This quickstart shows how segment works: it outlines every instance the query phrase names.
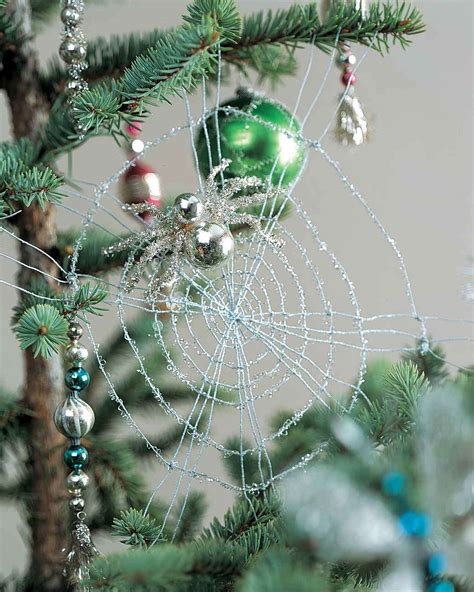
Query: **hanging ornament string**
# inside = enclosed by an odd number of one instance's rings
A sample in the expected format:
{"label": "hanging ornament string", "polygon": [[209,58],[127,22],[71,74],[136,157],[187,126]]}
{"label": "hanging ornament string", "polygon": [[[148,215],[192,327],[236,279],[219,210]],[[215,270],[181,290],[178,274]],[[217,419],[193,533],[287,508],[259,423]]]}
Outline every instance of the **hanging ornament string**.
{"label": "hanging ornament string", "polygon": [[[84,0],[62,0],[61,19],[64,25],[62,41],[59,47],[59,55],[66,65],[68,80],[66,86],[66,91],[70,106],[74,96],[88,88],[87,82],[83,79],[82,74],[87,67],[86,59],[87,55],[87,42],[84,34],[80,27],[83,21],[84,9]],[[75,122],[76,129],[80,134],[81,128],[77,122]]]}
{"label": "hanging ornament string", "polygon": [[54,416],[54,420],[56,427],[62,434],[70,439],[70,446],[65,450],[64,459],[66,464],[72,471],[67,477],[67,489],[70,496],[69,505],[74,515],[71,536],[71,548],[67,555],[64,574],[69,584],[73,587],[79,585],[83,591],[88,590],[80,585],[88,578],[90,561],[99,554],[91,538],[90,530],[85,523],[86,515],[84,511],[85,503],[83,495],[90,479],[83,470],[88,461],[88,450],[81,444],[80,440],[89,433],[94,424],[95,418],[93,410],[80,396],[81,391],[89,385],[90,378],[88,373],[83,367],[83,363],[88,359],[88,351],[79,341],[83,333],[82,328],[77,322],[71,321],[69,325],[68,336],[71,342],[66,346],[65,359],[72,364],[65,374],[65,383],[69,390],[65,400],[57,406]]}
{"label": "hanging ornament string", "polygon": [[[141,130],[141,122],[134,122],[127,125],[125,129],[127,140],[124,147],[128,157],[133,164],[121,175],[119,182],[119,194],[121,199],[126,205],[141,204],[147,204],[157,208],[162,207],[162,194],[160,178],[154,169],[142,160],[138,158],[144,149],[144,143],[139,137]],[[154,215],[149,211],[144,211],[137,214],[145,223],[151,224]]]}
{"label": "hanging ornament string", "polygon": [[[368,122],[361,103],[354,91],[357,78],[354,71],[354,67],[358,60],[346,43],[338,43],[338,54],[336,60],[336,64],[342,71],[340,79],[344,89],[339,99],[335,132],[336,139],[343,145],[360,145],[365,143],[369,137],[369,133]],[[359,11],[362,19],[366,18],[368,9],[366,0],[346,0],[346,4],[352,5]],[[325,20],[334,6],[340,4],[334,0],[326,0],[323,10]]]}

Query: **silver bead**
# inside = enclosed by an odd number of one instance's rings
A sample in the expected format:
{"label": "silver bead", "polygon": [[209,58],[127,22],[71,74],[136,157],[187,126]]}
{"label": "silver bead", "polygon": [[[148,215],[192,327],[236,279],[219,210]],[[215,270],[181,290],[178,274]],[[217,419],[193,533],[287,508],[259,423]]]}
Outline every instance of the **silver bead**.
{"label": "silver bead", "polygon": [[71,342],[66,348],[65,355],[66,359],[70,362],[84,362],[88,357],[88,350],[82,345],[76,341]]}
{"label": "silver bead", "polygon": [[68,492],[77,496],[89,485],[89,478],[87,474],[81,470],[77,470],[72,472],[68,475],[66,480]]}
{"label": "silver bead", "polygon": [[57,406],[54,416],[54,421],[57,428],[63,435],[72,438],[80,438],[86,435],[93,427],[95,419],[94,412],[90,406],[76,395],[69,395],[66,400]]}
{"label": "silver bead", "polygon": [[357,59],[355,55],[351,53],[340,53],[337,58],[338,63],[342,66],[343,65],[347,66],[348,65],[353,66],[357,63]]}
{"label": "silver bead", "polygon": [[70,339],[72,340],[76,340],[80,339],[83,334],[83,330],[80,324],[76,322],[71,322],[69,325],[67,334]]}
{"label": "silver bead", "polygon": [[184,224],[193,224],[201,220],[204,212],[204,205],[195,194],[189,193],[183,193],[176,198],[174,206],[175,215],[180,222]]}
{"label": "silver bead", "polygon": [[72,510],[76,511],[80,511],[84,509],[85,505],[85,500],[81,497],[74,497],[69,500],[69,505]]}
{"label": "silver bead", "polygon": [[81,11],[79,9],[72,6],[65,6],[61,12],[61,19],[64,24],[68,26],[76,26],[80,24],[83,16]]}
{"label": "silver bead", "polygon": [[75,64],[83,62],[86,58],[87,52],[85,40],[80,37],[69,35],[68,34],[60,45],[59,50],[60,56],[65,63],[70,64]]}
{"label": "silver bead", "polygon": [[234,239],[227,227],[219,224],[206,222],[199,225],[188,233],[185,245],[186,253],[189,261],[193,264],[199,267],[211,267],[223,263],[232,253],[234,249]]}

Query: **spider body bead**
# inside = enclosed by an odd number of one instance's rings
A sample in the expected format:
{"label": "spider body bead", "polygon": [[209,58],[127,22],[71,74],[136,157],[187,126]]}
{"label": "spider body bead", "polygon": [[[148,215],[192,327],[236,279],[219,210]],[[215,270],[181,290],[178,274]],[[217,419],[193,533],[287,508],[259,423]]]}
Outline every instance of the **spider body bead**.
{"label": "spider body bead", "polygon": [[183,193],[176,198],[174,205],[174,213],[179,222],[185,224],[193,224],[201,221],[204,213],[204,206],[202,202],[195,194],[189,193]]}
{"label": "spider body bead", "polygon": [[187,256],[190,262],[196,266],[205,268],[210,267],[224,263],[233,252],[234,248],[234,240],[232,235],[226,226],[214,223],[203,223],[189,231],[186,241],[185,247]]}

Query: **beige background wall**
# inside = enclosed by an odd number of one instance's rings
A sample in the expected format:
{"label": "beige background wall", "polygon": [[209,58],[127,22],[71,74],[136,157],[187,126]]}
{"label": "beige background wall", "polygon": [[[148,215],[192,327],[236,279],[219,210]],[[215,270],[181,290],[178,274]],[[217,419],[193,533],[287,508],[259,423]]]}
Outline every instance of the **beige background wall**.
{"label": "beige background wall", "polygon": [[[471,313],[470,304],[460,295],[468,279],[464,272],[473,253],[472,148],[472,0],[446,1],[420,0],[417,4],[425,14],[427,33],[415,39],[413,47],[404,52],[397,46],[386,60],[371,53],[360,70],[358,92],[373,120],[373,141],[356,152],[344,150],[327,140],[326,147],[335,156],[396,239],[405,257],[419,308],[425,314],[468,319]],[[319,159],[312,159],[298,191],[298,196],[353,276],[362,296],[365,314],[403,310],[407,307],[396,263],[389,255],[384,244],[367,232],[331,169]],[[186,3],[182,1],[110,1],[87,7],[85,30],[89,37],[159,26],[170,27],[177,23]],[[182,139],[146,159],[158,167],[165,191],[176,193],[195,184],[187,140]],[[78,151],[74,161],[75,177],[97,183],[114,172],[123,160],[122,154],[112,141],[97,139]],[[14,505],[0,507],[0,573],[4,575],[25,565],[25,552],[22,537],[24,530]],[[21,356],[9,328],[10,309],[14,301],[14,291],[0,285],[1,314],[0,319],[2,383],[12,389],[19,388],[21,373]],[[308,135],[315,137],[325,126],[339,91],[336,72],[330,77],[318,106],[308,124]],[[178,101],[174,107],[160,109],[145,128],[145,137],[152,138],[185,119],[184,106]],[[56,50],[59,26],[53,22],[42,30],[38,40],[41,56],[44,60]],[[326,56],[318,55],[302,102],[307,105],[317,88],[327,62]],[[436,337],[470,336],[467,326],[440,323],[429,326]],[[451,359],[460,364],[472,363],[472,353],[464,341],[447,345]],[[294,103],[300,79],[288,81],[273,94],[291,107]],[[213,489],[210,514],[221,513],[230,499],[221,489]],[[244,13],[261,8],[285,6],[288,2],[240,0]],[[0,97],[1,139],[8,137],[8,118],[3,97]],[[12,280],[14,267],[3,260],[1,278]],[[11,241],[0,236],[0,251],[13,253]],[[308,59],[308,51],[301,53],[302,70]],[[97,322],[98,337],[104,333],[104,323]],[[223,94],[230,97],[237,80]],[[61,213],[62,223],[67,224],[69,217]],[[155,466],[149,478],[156,482]],[[347,374],[354,372],[348,359]]]}

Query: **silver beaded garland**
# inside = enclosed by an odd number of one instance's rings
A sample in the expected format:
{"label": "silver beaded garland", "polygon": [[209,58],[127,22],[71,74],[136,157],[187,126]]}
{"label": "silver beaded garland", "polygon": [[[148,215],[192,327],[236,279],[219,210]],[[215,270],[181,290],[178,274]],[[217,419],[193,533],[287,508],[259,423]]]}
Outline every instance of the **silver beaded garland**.
{"label": "silver beaded garland", "polygon": [[[68,504],[74,515],[71,543],[71,548],[67,554],[64,573],[70,586],[75,589],[86,590],[82,585],[89,575],[89,564],[92,559],[99,554],[91,538],[89,529],[84,522],[86,518],[84,492],[89,483],[89,477],[81,468],[87,460],[87,451],[80,446],[80,439],[92,429],[95,419],[93,409],[79,397],[79,390],[74,390],[67,395],[65,400],[58,405],[54,414],[54,421],[57,428],[62,434],[71,439],[72,446],[66,451],[65,458],[67,464],[75,469],[67,475],[66,485],[70,498]],[[86,385],[88,381],[87,372],[81,368],[83,362],[88,358],[88,351],[79,341],[83,333],[82,327],[76,322],[72,321],[69,325],[67,334],[70,340],[65,349],[65,359],[71,363],[75,374],[87,378]],[[68,380],[67,384],[73,388],[83,388],[80,383],[72,384]],[[67,376],[72,375],[69,371]]]}
{"label": "silver beaded garland", "polygon": [[[65,87],[65,91],[70,100],[76,95],[88,88],[87,82],[82,77],[82,73],[87,66],[86,60],[87,56],[87,42],[83,32],[80,28],[83,18],[84,8],[84,0],[62,0],[61,20],[64,26],[62,40],[59,47],[59,56],[66,65],[67,75],[68,79]],[[76,127],[78,132],[82,133],[79,125],[77,123]]]}

